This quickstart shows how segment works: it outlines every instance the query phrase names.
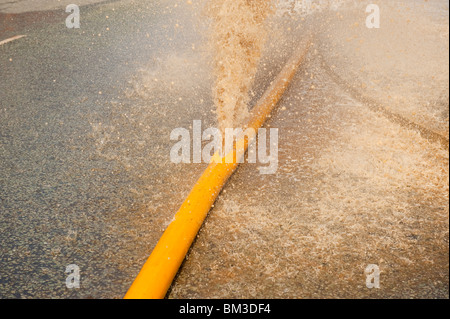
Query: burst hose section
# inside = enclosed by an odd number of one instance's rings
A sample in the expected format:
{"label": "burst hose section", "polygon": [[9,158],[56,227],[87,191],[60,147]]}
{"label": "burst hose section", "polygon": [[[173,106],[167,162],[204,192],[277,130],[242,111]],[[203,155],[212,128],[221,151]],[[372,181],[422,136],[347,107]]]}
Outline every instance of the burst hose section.
{"label": "burst hose section", "polygon": [[[225,155],[225,157],[215,154],[210,163],[197,182],[184,202],[171,223],[165,231],[148,259],[125,296],[125,299],[161,299],[165,297],[169,288],[205,219],[225,183],[237,168],[240,159],[244,156],[249,144],[254,136],[242,136],[237,139],[232,151]],[[251,128],[256,132],[263,124],[267,117],[278,103],[306,55],[312,43],[312,37],[306,37],[295,52],[283,69],[251,111],[251,115],[246,127]]]}

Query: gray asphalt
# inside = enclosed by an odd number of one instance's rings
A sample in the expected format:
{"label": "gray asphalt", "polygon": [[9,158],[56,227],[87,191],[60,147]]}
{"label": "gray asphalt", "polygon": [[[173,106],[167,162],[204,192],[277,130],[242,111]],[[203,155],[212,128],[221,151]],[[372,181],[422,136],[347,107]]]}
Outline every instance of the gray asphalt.
{"label": "gray asphalt", "polygon": [[[172,128],[190,125],[186,112],[209,111],[211,107],[205,103],[193,109],[188,103],[177,106],[178,116],[169,116],[175,112],[173,107],[180,95],[172,97],[173,91],[151,98],[135,97],[133,84],[142,68],[153,68],[171,52],[191,50],[197,31],[187,27],[180,31],[172,27],[193,13],[183,8],[173,8],[173,1],[110,1],[81,8],[81,29],[67,29],[65,24],[66,13],[62,10],[10,15],[0,14],[0,25],[8,26],[0,34],[0,41],[19,34],[27,36],[0,46],[0,298],[122,298],[163,230],[165,221],[170,219],[195,177],[195,171],[191,166],[184,181],[179,185],[166,181],[171,170],[168,155],[169,135]],[[79,265],[81,272],[81,289],[67,289],[65,268],[70,264]],[[154,196],[161,196],[160,191],[169,192],[174,201],[154,212],[155,206],[148,207]],[[114,135],[114,139],[104,140],[104,134]],[[142,130],[134,129],[137,121],[141,122]],[[124,164],[122,158],[132,159]]]}
{"label": "gray asphalt", "polygon": [[[27,2],[12,1],[12,6],[0,5],[0,41],[19,35],[27,36],[0,46],[0,298],[122,298],[165,229],[205,166],[201,164],[176,165],[170,162],[170,132],[177,127],[190,128],[193,119],[202,119],[205,127],[215,123],[211,90],[212,80],[204,38],[206,34],[200,9],[183,1],[116,0],[81,6],[81,29],[66,29],[64,6],[26,9]],[[278,72],[307,24],[323,30],[313,51],[280,104],[284,106],[268,123],[282,128],[282,148],[279,174],[274,177],[254,176],[253,166],[245,165],[233,177],[200,234],[188,260],[182,268],[169,297],[272,297],[276,298],[319,297],[448,297],[448,201],[443,192],[448,185],[448,155],[434,145],[372,113],[331,80],[316,57],[320,52],[338,72],[350,75],[358,60],[349,60],[346,54],[352,47],[325,28],[335,26],[317,18],[315,25],[308,19],[275,26],[256,78],[252,106]],[[363,268],[374,260],[380,263],[387,278],[382,290],[370,293],[364,288]],[[81,289],[66,288],[66,267],[72,263],[81,269]],[[424,170],[443,183],[434,185],[414,175]],[[357,20],[351,15],[342,20],[345,26]],[[392,158],[405,158],[400,168]],[[375,68],[377,72],[393,77],[392,73]],[[347,131],[357,124],[358,135]],[[347,158],[363,166],[347,165]],[[437,99],[437,89],[430,93],[433,101]],[[402,258],[392,261],[393,250]],[[385,177],[395,170],[395,178]],[[448,88],[448,81],[438,87]],[[281,240],[288,233],[290,240]]]}

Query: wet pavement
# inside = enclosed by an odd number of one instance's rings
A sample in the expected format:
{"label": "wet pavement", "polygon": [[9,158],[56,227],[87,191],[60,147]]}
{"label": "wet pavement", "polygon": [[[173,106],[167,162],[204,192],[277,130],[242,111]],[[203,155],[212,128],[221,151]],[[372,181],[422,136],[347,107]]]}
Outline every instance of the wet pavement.
{"label": "wet pavement", "polygon": [[[182,168],[170,163],[170,131],[177,127],[187,127],[197,112],[212,114],[206,102],[204,82],[184,87],[182,82],[174,85],[170,93],[162,86],[158,92],[135,87],[135,83],[144,84],[148,70],[162,68],[171,57],[177,67],[195,67],[192,46],[200,40],[194,29],[174,29],[174,24],[188,21],[192,12],[167,1],[149,3],[121,1],[93,7],[81,8],[81,29],[66,29],[64,19],[16,30],[27,37],[0,46],[0,120],[1,124],[0,163],[0,234],[1,248],[0,293],[2,298],[121,298],[124,294],[178,206],[201,170],[190,166]],[[82,289],[67,290],[65,269],[70,263],[80,266]],[[137,92],[151,92],[152,97],[141,97]],[[180,169],[184,180],[173,178]],[[194,61],[191,65],[184,62],[188,58]]]}
{"label": "wet pavement", "polygon": [[[213,208],[172,288],[170,298],[303,298],[448,298],[448,153],[437,143],[431,145],[417,133],[408,131],[374,112],[360,102],[355,100],[327,75],[317,54],[311,53],[308,60],[300,70],[273,116],[265,127],[280,127],[279,169],[275,175],[260,175],[254,165],[243,164],[230,180]],[[381,268],[381,289],[367,289],[364,271],[371,263]]]}
{"label": "wet pavement", "polygon": [[[49,11],[4,13],[0,5],[0,41],[21,34],[27,36],[0,46],[0,298],[122,298],[161,235],[205,166],[201,164],[171,164],[169,156],[171,146],[170,133],[176,127],[190,128],[194,119],[202,119],[205,127],[215,124],[211,92],[212,80],[207,51],[204,46],[205,26],[199,8],[184,1],[113,1],[81,7],[81,29],[67,29],[64,22],[67,15],[59,6]],[[370,110],[363,102],[355,99],[326,73],[317,54],[322,54],[339,75],[351,83],[354,78],[374,83],[388,72],[384,69],[359,74],[360,67],[347,40],[327,36],[332,25],[326,22],[331,12],[325,18],[294,20],[275,25],[252,92],[254,103],[283,65],[303,28],[317,26],[318,35],[314,49],[266,126],[280,128],[280,161],[277,175],[260,176],[255,165],[242,165],[230,180],[210,214],[168,296],[172,298],[247,298],[400,297],[448,298],[448,152],[438,145]],[[441,93],[448,88],[447,73],[437,78],[433,87],[420,86],[432,105],[423,111],[421,100],[401,114],[414,116],[419,112],[428,128],[448,132],[448,97]],[[381,289],[366,289],[364,271],[367,264],[378,264],[382,270]],[[67,289],[65,267],[71,263],[81,267],[81,289]],[[410,81],[393,89],[398,98],[392,109],[402,111],[399,100],[408,102],[415,87]],[[390,106],[388,96],[374,84],[362,91]],[[355,16],[351,14],[333,22],[342,30]],[[392,88],[402,68],[390,78]],[[369,53],[372,42],[362,49]],[[433,122],[431,114],[440,114]]]}

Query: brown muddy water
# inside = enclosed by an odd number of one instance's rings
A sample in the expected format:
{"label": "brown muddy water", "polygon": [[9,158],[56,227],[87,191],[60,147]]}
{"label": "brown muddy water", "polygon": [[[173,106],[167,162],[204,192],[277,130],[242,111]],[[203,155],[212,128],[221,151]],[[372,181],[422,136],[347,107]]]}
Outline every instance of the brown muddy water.
{"label": "brown muddy water", "polygon": [[[421,3],[385,3],[385,17],[389,22],[380,34],[369,34],[364,24],[366,3],[343,3],[334,10],[317,10],[309,15],[297,16],[280,28],[283,35],[290,32],[300,36],[312,24],[316,32],[317,42],[273,116],[265,126],[280,129],[279,171],[273,176],[261,176],[253,165],[243,165],[231,179],[215,205],[171,290],[171,298],[448,298],[448,148],[423,138],[417,131],[407,129],[374,112],[362,101],[357,100],[325,71],[319,53],[324,54],[335,71],[353,83],[368,80],[376,74],[389,78],[390,90],[381,91],[362,85],[355,86],[367,95],[385,101],[386,108],[419,123],[432,130],[439,126],[444,129],[436,131],[444,136],[448,129],[448,100],[442,92],[448,88],[448,71],[440,72],[436,69],[447,65],[446,40],[417,44],[417,35],[424,35],[423,39],[436,38],[446,25],[442,21],[431,27],[428,21],[416,20],[417,24],[409,31],[394,14],[405,14],[414,19],[425,6]],[[381,269],[381,289],[367,289],[364,269],[373,263]],[[429,103],[414,98],[420,74],[433,77],[426,95]],[[275,59],[268,48],[262,66],[271,65]],[[399,73],[402,67],[416,74],[406,81]],[[404,96],[403,104],[397,102],[384,95]],[[344,40],[347,31],[360,34]],[[406,50],[411,45],[421,48],[414,52]],[[402,31],[409,35],[399,40]],[[443,102],[438,106],[434,103],[436,99]],[[372,69],[364,74],[364,67]]]}
{"label": "brown muddy water", "polygon": [[[278,8],[271,16],[264,7],[216,19],[209,17],[206,2],[164,0],[152,1],[112,1],[88,10],[75,40],[55,26],[29,32],[24,40],[0,49],[1,98],[0,189],[0,298],[122,298],[206,164],[173,164],[170,160],[170,132],[176,128],[192,129],[193,120],[202,120],[203,127],[220,127],[217,109],[220,94],[228,93],[241,109],[250,109],[270,84],[307,31],[313,30],[316,36],[312,50],[265,127],[279,128],[279,166],[275,175],[259,175],[258,164],[242,164],[224,188],[200,232],[167,297],[176,298],[448,298],[448,152],[439,145],[373,111],[327,74],[320,57],[347,83],[391,110],[440,134],[448,132],[448,60],[448,19],[446,1],[378,1],[382,11],[381,29],[368,30],[365,25],[367,1],[312,1],[312,7]],[[262,17],[236,41],[249,38],[251,62],[229,60],[228,68],[218,69],[218,62],[238,52],[223,39],[221,22],[247,29],[250,18]],[[81,266],[81,289],[69,291],[65,286],[65,267],[71,263]],[[381,272],[381,289],[367,289],[364,271],[369,264],[379,265]],[[247,7],[246,1],[211,1],[224,4]],[[244,113],[224,113],[233,121]],[[74,66],[85,65],[79,73]],[[238,70],[227,76],[227,69]],[[217,81],[219,73],[226,82]],[[233,25],[234,17],[242,23]]]}

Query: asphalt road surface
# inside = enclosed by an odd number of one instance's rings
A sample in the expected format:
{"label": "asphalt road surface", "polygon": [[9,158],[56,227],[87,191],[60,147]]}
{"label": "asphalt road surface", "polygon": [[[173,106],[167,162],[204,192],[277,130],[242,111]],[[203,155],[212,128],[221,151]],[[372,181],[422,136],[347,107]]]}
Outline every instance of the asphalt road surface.
{"label": "asphalt road surface", "polygon": [[[161,70],[171,58],[171,65],[186,66],[185,60],[196,53],[192,48],[201,38],[191,27],[193,12],[188,5],[177,7],[170,1],[110,1],[106,3],[81,7],[81,29],[68,29],[64,21],[68,15],[63,8],[15,15],[0,13],[0,24],[7,27],[0,32],[1,40],[20,35],[26,36],[0,46],[0,104],[1,140],[0,207],[1,247],[0,294],[2,298],[122,297],[162,232],[193,181],[189,176],[197,172],[190,166],[182,179],[171,182],[177,167],[170,167],[170,131],[177,127],[188,127],[195,112],[208,113],[212,120],[211,105],[205,104],[210,92],[205,87],[206,96],[194,96],[196,87],[182,87],[178,73],[171,72],[177,82],[170,91],[162,85],[157,96],[141,98],[134,84],[149,82],[150,70]],[[79,266],[82,278],[82,289],[66,289],[66,266],[72,264]],[[195,77],[192,71],[185,76]],[[184,52],[195,52],[184,57]],[[177,29],[176,23],[185,25]]]}
{"label": "asphalt road surface", "polygon": [[[221,194],[170,292],[170,298],[252,298],[354,298],[448,298],[448,149],[374,112],[346,88],[347,82],[411,120],[419,119],[420,124],[443,134],[448,133],[448,86],[448,72],[438,72],[448,61],[448,21],[434,24],[444,33],[431,32],[416,46],[401,34],[386,33],[372,41],[365,39],[365,13],[364,9],[332,11],[319,17],[286,18],[274,27],[252,93],[254,103],[283,65],[304,29],[312,27],[317,33],[316,44],[266,127],[280,127],[280,157],[277,175],[263,177],[253,165],[242,165]],[[201,119],[205,127],[215,125],[209,53],[205,44],[206,25],[199,6],[188,1],[80,1],[80,29],[66,28],[65,2],[9,1],[0,2],[0,298],[122,298],[206,164],[173,164],[170,160],[170,131],[179,127],[190,129],[194,119]],[[367,289],[364,271],[369,264],[377,264],[382,270],[381,289]],[[73,290],[66,286],[66,266],[75,264],[80,269],[81,287]],[[375,64],[371,58],[383,39],[399,46],[377,57],[393,63]],[[411,22],[392,18],[393,28],[399,31]],[[360,34],[345,34],[349,30],[362,30]],[[340,82],[329,70],[346,79]],[[421,77],[431,79],[416,85]],[[371,69],[361,71],[370,61]],[[425,50],[431,42],[437,47]],[[409,93],[423,92],[417,98]],[[402,67],[412,70],[408,76]],[[431,103],[425,108],[422,99]]]}

